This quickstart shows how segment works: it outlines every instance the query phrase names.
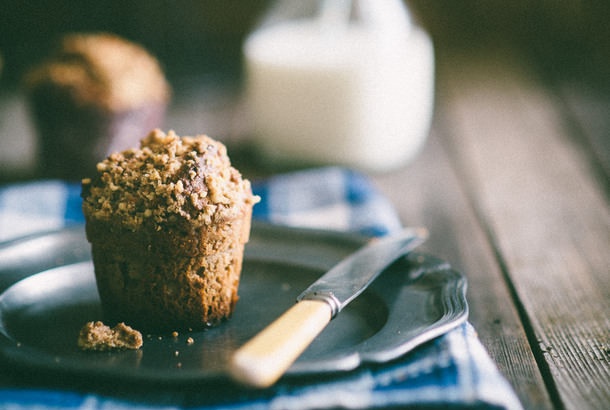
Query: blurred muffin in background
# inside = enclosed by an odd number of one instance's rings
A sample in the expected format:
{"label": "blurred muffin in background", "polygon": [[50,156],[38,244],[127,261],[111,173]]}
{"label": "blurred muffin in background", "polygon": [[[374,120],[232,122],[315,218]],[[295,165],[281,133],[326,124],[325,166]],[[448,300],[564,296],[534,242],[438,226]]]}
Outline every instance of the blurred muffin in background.
{"label": "blurred muffin in background", "polygon": [[115,35],[104,33],[81,33],[64,36],[57,49],[42,63],[27,73],[24,81],[32,115],[38,136],[38,170],[43,177],[79,180],[94,173],[96,164],[110,153],[138,146],[139,140],[153,129],[162,126],[170,96],[170,87],[157,60],[142,47]]}

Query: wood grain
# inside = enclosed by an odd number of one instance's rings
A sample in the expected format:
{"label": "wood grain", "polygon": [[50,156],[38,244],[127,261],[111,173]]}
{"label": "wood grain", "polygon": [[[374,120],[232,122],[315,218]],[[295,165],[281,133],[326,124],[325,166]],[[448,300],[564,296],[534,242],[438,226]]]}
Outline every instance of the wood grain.
{"label": "wood grain", "polygon": [[526,409],[551,409],[552,405],[543,380],[531,351],[527,338],[495,257],[493,250],[489,245],[485,233],[476,218],[448,156],[441,144],[444,132],[437,116],[435,127],[423,151],[415,161],[403,169],[393,173],[373,176],[376,183],[397,208],[404,224],[414,226],[426,226],[431,233],[423,249],[446,260],[466,275],[468,282],[467,298],[470,311],[470,320],[476,329],[481,341],[500,370],[511,384]]}
{"label": "wood grain", "polygon": [[594,89],[592,85],[573,81],[565,82],[550,80],[556,90],[559,106],[563,109],[562,116],[575,144],[590,156],[589,164],[592,172],[597,178],[601,189],[605,191],[608,199],[610,197],[610,94],[602,90]]}
{"label": "wood grain", "polygon": [[548,378],[547,385],[556,406],[570,409],[605,408],[610,401],[610,339],[610,211],[604,196],[591,171],[588,155],[575,144],[567,129],[562,127],[561,113],[549,92],[513,59],[491,64],[479,61],[460,71],[453,70],[443,85],[447,94],[444,116],[453,130],[446,135],[468,187],[468,193],[499,257],[523,315],[526,328],[531,327],[530,339],[542,370]]}

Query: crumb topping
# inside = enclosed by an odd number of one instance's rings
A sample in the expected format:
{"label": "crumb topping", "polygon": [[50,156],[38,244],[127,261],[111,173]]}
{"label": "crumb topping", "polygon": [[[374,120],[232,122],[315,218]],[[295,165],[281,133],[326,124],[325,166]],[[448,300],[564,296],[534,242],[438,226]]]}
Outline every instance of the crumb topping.
{"label": "crumb topping", "polygon": [[131,149],[111,155],[97,165],[97,174],[95,178],[82,180],[83,211],[88,218],[119,220],[124,227],[134,229],[146,223],[151,223],[161,229],[161,224],[174,221],[180,218],[190,221],[197,227],[231,219],[239,216],[245,206],[258,202],[259,198],[252,194],[250,182],[232,167],[223,144],[205,135],[179,137],[172,130],[166,134],[159,130],[155,130],[142,140],[139,149]]}
{"label": "crumb topping", "polygon": [[100,105],[112,111],[125,110],[136,107],[147,101],[167,101],[170,92],[168,84],[157,60],[142,47],[112,34],[102,33],[98,34],[74,34],[65,36],[56,52],[46,61],[26,75],[26,85],[32,89],[40,86],[49,85],[62,88],[69,92],[73,99],[85,105],[90,104]]}
{"label": "crumb topping", "polygon": [[100,321],[93,321],[85,324],[80,331],[77,342],[78,347],[84,350],[88,350],[103,351],[119,349],[131,349],[135,350],[140,348],[143,344],[143,339],[141,333],[122,322],[111,328]]}

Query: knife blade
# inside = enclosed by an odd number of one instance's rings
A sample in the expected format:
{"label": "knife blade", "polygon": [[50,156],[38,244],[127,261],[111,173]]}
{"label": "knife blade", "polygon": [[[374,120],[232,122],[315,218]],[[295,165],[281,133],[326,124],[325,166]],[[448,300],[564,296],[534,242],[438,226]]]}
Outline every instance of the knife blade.
{"label": "knife blade", "polygon": [[268,387],[275,383],[334,317],[346,306],[363,292],[391,263],[423,243],[427,237],[427,230],[423,228],[409,228],[396,235],[371,241],[333,267],[301,293],[297,298],[297,303],[240,348],[232,355],[229,365],[229,372],[233,379],[248,386],[260,388]]}

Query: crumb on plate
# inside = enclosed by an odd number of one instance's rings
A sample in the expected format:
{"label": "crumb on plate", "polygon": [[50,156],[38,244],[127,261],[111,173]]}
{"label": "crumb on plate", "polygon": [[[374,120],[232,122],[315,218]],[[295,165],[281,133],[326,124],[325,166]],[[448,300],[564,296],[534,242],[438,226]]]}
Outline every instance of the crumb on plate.
{"label": "crumb on plate", "polygon": [[77,343],[78,347],[84,350],[102,351],[131,349],[135,350],[140,348],[143,344],[143,339],[141,333],[122,322],[111,328],[100,321],[92,321],[85,324],[81,329],[79,334]]}

